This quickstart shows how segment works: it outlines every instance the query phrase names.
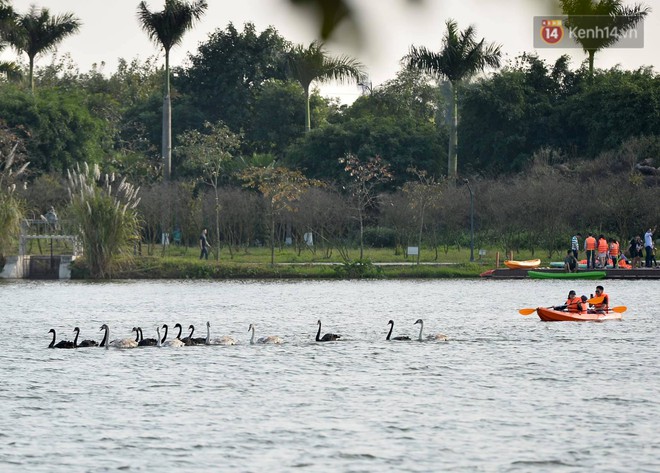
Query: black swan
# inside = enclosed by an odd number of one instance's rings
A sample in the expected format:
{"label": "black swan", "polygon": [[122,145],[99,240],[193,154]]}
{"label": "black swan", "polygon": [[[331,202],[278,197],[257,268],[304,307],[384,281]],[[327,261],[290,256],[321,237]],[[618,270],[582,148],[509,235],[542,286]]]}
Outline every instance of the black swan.
{"label": "black swan", "polygon": [[394,323],[393,320],[389,320],[388,325],[390,325],[390,328],[386,338],[387,341],[393,340],[404,341],[409,341],[412,339],[411,338],[407,336],[403,336],[391,337],[393,330]]}
{"label": "black swan", "polygon": [[[139,333],[139,337],[140,339],[138,343],[138,346],[156,346],[158,341],[157,339],[151,338],[144,339],[143,334],[141,327],[137,327],[137,329]],[[160,340],[160,335],[159,338]]]}
{"label": "black swan", "polygon": [[55,330],[54,329],[50,329],[48,333],[52,333],[52,340],[48,347],[49,348],[70,349],[75,348],[74,343],[70,341],[67,341],[63,340],[55,344],[56,334]]}
{"label": "black swan", "polygon": [[318,326],[318,330],[315,341],[320,342],[335,341],[341,338],[341,335],[331,333],[327,333],[322,336],[324,337],[320,337],[321,329],[321,322],[319,319],[317,322]]}
{"label": "black swan", "polygon": [[206,337],[193,337],[193,336],[195,329],[194,325],[191,324],[189,327],[190,333],[188,337],[187,337],[191,342],[192,345],[204,345],[206,341]]}
{"label": "black swan", "polygon": [[74,340],[74,346],[75,348],[84,347],[96,347],[99,345],[97,341],[91,340],[84,340],[82,341],[78,344],[79,333],[80,331],[79,327],[75,327],[74,329],[75,335],[76,333]]}

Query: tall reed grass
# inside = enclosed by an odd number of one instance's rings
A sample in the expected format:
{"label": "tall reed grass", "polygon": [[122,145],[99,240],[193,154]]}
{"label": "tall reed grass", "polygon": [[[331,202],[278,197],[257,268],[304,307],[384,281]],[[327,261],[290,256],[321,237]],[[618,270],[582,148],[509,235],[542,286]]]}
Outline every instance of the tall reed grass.
{"label": "tall reed grass", "polygon": [[81,169],[78,165],[74,170],[68,172],[68,189],[70,201],[70,214],[75,222],[90,277],[102,279],[112,277],[113,265],[121,255],[123,259],[130,258],[135,244],[139,241],[140,224],[136,208],[139,203],[138,193],[139,189],[127,182],[125,178],[116,183],[115,176],[106,174],[102,176],[99,168],[96,164],[91,168],[85,163]]}

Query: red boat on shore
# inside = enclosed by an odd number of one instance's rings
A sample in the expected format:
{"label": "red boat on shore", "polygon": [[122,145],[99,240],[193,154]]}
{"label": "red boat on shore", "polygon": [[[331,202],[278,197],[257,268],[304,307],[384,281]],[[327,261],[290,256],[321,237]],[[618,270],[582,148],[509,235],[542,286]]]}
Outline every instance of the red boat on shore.
{"label": "red boat on shore", "polygon": [[617,312],[611,312],[604,314],[584,314],[560,311],[549,308],[544,308],[538,307],[536,311],[541,320],[550,322],[551,321],[593,321],[597,322],[611,320],[622,320],[622,314]]}

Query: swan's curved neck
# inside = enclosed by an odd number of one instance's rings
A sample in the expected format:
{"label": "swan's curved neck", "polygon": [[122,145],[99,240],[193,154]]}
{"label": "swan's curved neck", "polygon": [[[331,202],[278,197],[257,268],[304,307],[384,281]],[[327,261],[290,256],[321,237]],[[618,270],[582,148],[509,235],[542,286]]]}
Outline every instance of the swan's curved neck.
{"label": "swan's curved neck", "polygon": [[207,344],[211,343],[210,342],[210,324],[207,323],[207,334],[205,342]]}
{"label": "swan's curved neck", "polygon": [[108,335],[107,328],[104,327],[105,332],[102,340],[100,344],[100,347],[105,347],[107,344],[108,339]]}
{"label": "swan's curved neck", "polygon": [[105,343],[105,349],[108,349],[109,347],[109,328],[106,324],[105,329],[104,341]]}
{"label": "swan's curved neck", "polygon": [[48,348],[54,348],[55,341],[56,339],[56,335],[55,330],[52,330],[52,340]]}
{"label": "swan's curved neck", "polygon": [[182,327],[179,323],[178,328],[179,330],[177,335],[176,338],[179,339],[181,338],[182,328]]}
{"label": "swan's curved neck", "polygon": [[321,324],[319,320],[318,326],[318,330],[316,336],[316,341],[320,341],[321,328]]}
{"label": "swan's curved neck", "polygon": [[393,328],[394,324],[392,323],[390,323],[390,329],[386,338],[387,341],[389,341],[391,337],[392,331],[393,333]]}
{"label": "swan's curved neck", "polygon": [[195,328],[192,324],[190,327],[191,332],[190,330],[190,333],[189,338],[191,339],[193,338],[193,334],[195,330]]}
{"label": "swan's curved neck", "polygon": [[161,345],[160,328],[158,327],[156,328],[157,332],[157,347],[161,347],[163,345]]}
{"label": "swan's curved neck", "polygon": [[420,328],[418,340],[421,341],[422,341],[422,335],[424,323],[422,322],[420,322]]}
{"label": "swan's curved neck", "polygon": [[80,331],[78,330],[74,330],[76,334],[74,338],[74,347],[77,347],[77,342],[79,337],[79,333]]}
{"label": "swan's curved neck", "polygon": [[165,325],[163,325],[164,330],[164,334],[162,338],[161,343],[164,343],[167,337],[168,331],[168,327],[165,323]]}
{"label": "swan's curved neck", "polygon": [[255,333],[255,329],[253,325],[251,328],[252,333],[250,341],[250,344],[254,344]]}
{"label": "swan's curved neck", "polygon": [[139,343],[140,339],[140,329],[138,328],[136,328],[136,337],[135,342],[138,343]]}
{"label": "swan's curved neck", "polygon": [[141,328],[142,327],[137,327],[137,328],[139,332],[139,338],[138,342],[142,341],[144,340],[143,336],[143,332]]}

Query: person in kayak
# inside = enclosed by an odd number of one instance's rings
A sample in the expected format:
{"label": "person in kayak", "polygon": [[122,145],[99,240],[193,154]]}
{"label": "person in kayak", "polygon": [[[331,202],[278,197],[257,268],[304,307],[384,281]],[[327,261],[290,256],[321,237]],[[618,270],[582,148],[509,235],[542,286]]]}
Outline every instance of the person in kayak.
{"label": "person in kayak", "polygon": [[596,292],[594,297],[598,298],[603,296],[603,301],[598,304],[594,304],[591,309],[591,313],[606,314],[609,310],[609,296],[604,292],[604,288],[601,284],[596,287]]}
{"label": "person in kayak", "polygon": [[576,296],[576,292],[574,290],[570,290],[568,296],[568,297],[564,305],[558,306],[553,307],[554,310],[562,311],[566,311],[574,313],[582,313],[586,308],[581,298]]}

